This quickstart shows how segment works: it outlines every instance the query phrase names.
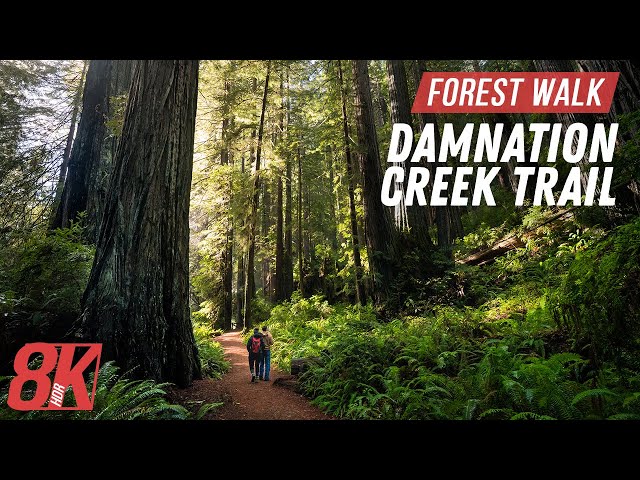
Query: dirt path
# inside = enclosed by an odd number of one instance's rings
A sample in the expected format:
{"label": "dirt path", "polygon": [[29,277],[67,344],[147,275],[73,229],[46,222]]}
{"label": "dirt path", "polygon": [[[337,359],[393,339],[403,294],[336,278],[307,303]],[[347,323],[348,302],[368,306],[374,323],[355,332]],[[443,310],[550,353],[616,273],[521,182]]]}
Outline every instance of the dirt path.
{"label": "dirt path", "polygon": [[225,356],[231,365],[230,371],[220,380],[206,379],[197,381],[189,389],[173,392],[182,402],[201,401],[208,403],[224,400],[224,405],[214,411],[212,415],[206,417],[224,420],[258,419],[269,420],[319,420],[331,418],[312,405],[307,398],[289,389],[274,384],[274,380],[286,375],[272,366],[269,382],[264,381],[250,382],[250,377],[246,347],[239,332],[229,332],[216,338],[225,349]]}

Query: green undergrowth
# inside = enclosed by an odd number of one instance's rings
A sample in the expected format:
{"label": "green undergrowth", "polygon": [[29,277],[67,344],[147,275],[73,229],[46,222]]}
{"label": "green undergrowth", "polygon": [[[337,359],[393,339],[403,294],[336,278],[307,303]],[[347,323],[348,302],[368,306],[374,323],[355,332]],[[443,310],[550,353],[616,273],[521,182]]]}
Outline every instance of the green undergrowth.
{"label": "green undergrowth", "polygon": [[202,368],[203,376],[211,378],[218,379],[229,370],[230,366],[229,362],[224,357],[224,351],[221,345],[213,339],[223,331],[216,330],[208,323],[193,321],[193,328]]}
{"label": "green undergrowth", "polygon": [[457,266],[454,273],[464,279],[463,298],[448,305],[426,304],[410,310],[418,313],[379,320],[372,306],[331,305],[321,297],[295,298],[272,309],[269,324],[276,341],[272,354],[275,363],[287,370],[293,357],[318,357],[320,361],[301,376],[302,387],[318,406],[339,417],[357,419],[623,419],[640,418],[640,367],[637,332],[640,291],[640,219],[612,231],[606,232],[596,226],[580,228],[577,224],[561,233],[550,227],[539,237],[532,237],[525,246],[497,259],[495,263],[484,268]]}

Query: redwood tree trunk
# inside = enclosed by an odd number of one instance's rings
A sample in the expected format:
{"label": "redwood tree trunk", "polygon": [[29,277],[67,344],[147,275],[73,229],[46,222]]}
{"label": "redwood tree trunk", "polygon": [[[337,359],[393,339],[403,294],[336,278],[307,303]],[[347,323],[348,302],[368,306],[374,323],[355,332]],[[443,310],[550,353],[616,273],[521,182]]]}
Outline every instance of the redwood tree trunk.
{"label": "redwood tree trunk", "polygon": [[137,62],[134,70],[132,87],[125,114],[122,136],[118,146],[103,220],[101,224],[94,262],[82,303],[82,328],[88,340],[103,343],[103,360],[115,360],[124,371],[137,367],[132,373],[138,377],[171,382],[187,387],[201,372],[189,311],[189,204],[192,168],[198,77],[198,62],[189,60],[147,60]]}
{"label": "redwood tree trunk", "polygon": [[[92,60],[88,68],[83,96],[83,106],[77,133],[69,159],[68,170],[63,191],[51,228],[67,228],[71,222],[76,220],[79,213],[87,210],[88,197],[91,179],[95,179],[101,156],[101,152],[105,131],[105,122],[108,110],[109,85],[112,62],[108,60]],[[88,225],[89,237],[93,236],[93,225]],[[88,216],[93,217],[92,212],[88,212]]]}
{"label": "redwood tree trunk", "polygon": [[[411,112],[411,102],[409,96],[405,66],[403,60],[387,60],[387,68],[391,106],[391,113],[392,123],[405,123],[413,127]],[[429,222],[428,209],[417,205],[407,207],[404,202],[404,193],[402,201],[396,208],[396,224],[403,229],[405,225],[410,228],[408,236],[417,247],[424,251],[429,251],[432,244],[428,230]],[[405,174],[404,184],[395,184],[405,192],[408,182],[409,174],[412,164],[407,160],[400,165],[404,168]],[[423,159],[419,166],[428,168],[428,163]],[[402,220],[406,214],[406,222]]]}
{"label": "redwood tree trunk", "polygon": [[109,87],[108,108],[105,119],[113,124],[113,127],[105,129],[100,159],[90,178],[87,205],[87,223],[92,229],[88,234],[92,240],[97,241],[99,227],[104,211],[104,205],[108,195],[110,175],[113,170],[114,160],[120,135],[114,121],[117,116],[117,109],[116,97],[118,102],[128,95],[131,84],[134,60],[113,60]]}
{"label": "redwood tree trunk", "polygon": [[[276,197],[276,234],[275,257],[275,282],[274,297],[275,301],[281,301],[285,300],[286,286],[284,259],[284,225],[283,212],[284,208],[283,183],[282,179],[283,173],[281,167],[278,167],[277,176]],[[279,133],[276,138],[279,143],[283,141],[285,126],[284,122],[285,118],[286,102],[284,91],[284,70],[280,71],[280,88],[281,106],[279,116]]]}
{"label": "redwood tree trunk", "polygon": [[86,59],[83,63],[83,67],[78,86],[74,97],[72,111],[70,129],[67,137],[64,151],[58,180],[56,188],[56,193],[53,205],[53,215],[55,216],[56,212],[61,200],[66,178],[67,170],[75,132],[80,103],[82,96],[87,65]]}
{"label": "redwood tree trunk", "polygon": [[[284,284],[284,298],[290,298],[293,292],[293,268],[292,235],[292,153],[288,152],[285,159],[286,166],[285,183],[285,197],[286,203],[284,215],[284,249],[283,256]],[[291,109],[289,87],[289,66],[287,66],[286,88],[287,92],[286,111],[286,119],[287,129],[290,122],[290,113]]]}
{"label": "redwood tree trunk", "polygon": [[343,77],[343,73],[340,59],[337,63],[338,69],[338,83],[341,95],[343,132],[345,144],[345,154],[347,170],[350,224],[355,273],[354,271],[355,283],[356,301],[364,305],[366,302],[365,292],[362,283],[362,267],[358,235],[358,231],[355,196],[355,188],[356,182],[353,170],[353,161],[351,151],[347,111],[345,87]]}
{"label": "redwood tree trunk", "polygon": [[244,322],[245,328],[250,328],[253,321],[251,307],[251,302],[255,294],[255,277],[254,279],[257,217],[260,189],[260,178],[259,174],[266,107],[271,63],[268,61],[263,95],[256,150],[256,155],[253,191],[253,195],[249,222],[249,246],[247,258],[245,293],[245,315]]}
{"label": "redwood tree trunk", "polygon": [[382,203],[380,199],[380,194],[382,187],[382,177],[377,137],[372,111],[372,107],[368,69],[368,64],[366,60],[354,60],[352,62],[356,99],[357,129],[359,146],[357,155],[362,176],[363,198],[365,218],[365,234],[368,250],[370,267],[375,287],[376,301],[380,301],[386,296],[386,292],[393,278],[393,264],[397,257],[397,248],[392,221],[389,211]]}
{"label": "redwood tree trunk", "polygon": [[[233,312],[233,231],[232,217],[230,213],[231,197],[233,191],[230,179],[229,190],[229,196],[227,210],[227,228],[224,249],[222,257],[222,289],[223,295],[220,319],[224,330],[229,331],[231,327]],[[221,165],[229,165],[230,161],[229,136],[230,115],[229,109],[225,107],[224,116],[222,123],[222,136]],[[230,84],[229,81],[225,81],[224,86],[225,95],[224,104],[226,107],[229,101]]]}
{"label": "redwood tree trunk", "polygon": [[302,176],[301,149],[298,145],[297,152],[298,187],[297,208],[297,222],[298,226],[297,233],[297,253],[299,272],[299,290],[302,296],[304,296],[304,276],[303,253],[302,217]]}

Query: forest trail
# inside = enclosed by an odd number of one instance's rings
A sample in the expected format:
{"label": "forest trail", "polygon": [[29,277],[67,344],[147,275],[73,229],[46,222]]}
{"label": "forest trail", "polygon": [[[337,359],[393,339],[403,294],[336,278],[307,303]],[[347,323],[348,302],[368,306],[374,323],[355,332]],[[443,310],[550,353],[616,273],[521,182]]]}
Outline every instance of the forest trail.
{"label": "forest trail", "polygon": [[230,371],[219,380],[207,379],[194,381],[193,386],[179,393],[182,400],[201,401],[208,403],[224,400],[224,405],[213,411],[211,418],[223,420],[249,420],[253,419],[274,420],[327,420],[333,418],[324,414],[305,397],[287,388],[274,385],[276,379],[286,375],[275,368],[272,363],[270,381],[257,381],[251,384],[248,363],[248,356],[245,344],[239,332],[229,332],[215,338],[224,348],[226,358],[231,364]]}

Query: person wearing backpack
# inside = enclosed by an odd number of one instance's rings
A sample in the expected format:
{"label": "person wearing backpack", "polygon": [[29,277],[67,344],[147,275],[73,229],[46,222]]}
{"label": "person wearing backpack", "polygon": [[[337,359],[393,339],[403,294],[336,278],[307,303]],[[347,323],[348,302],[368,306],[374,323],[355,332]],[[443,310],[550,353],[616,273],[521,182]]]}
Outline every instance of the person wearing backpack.
{"label": "person wearing backpack", "polygon": [[247,350],[249,354],[249,366],[251,374],[251,381],[252,383],[256,381],[256,377],[259,373],[260,365],[264,348],[264,342],[263,337],[258,328],[254,328],[254,332],[247,342]]}
{"label": "person wearing backpack", "polygon": [[263,326],[262,329],[263,342],[264,346],[263,351],[262,361],[260,364],[260,380],[270,381],[270,365],[271,347],[275,341],[267,327],[268,326]]}

